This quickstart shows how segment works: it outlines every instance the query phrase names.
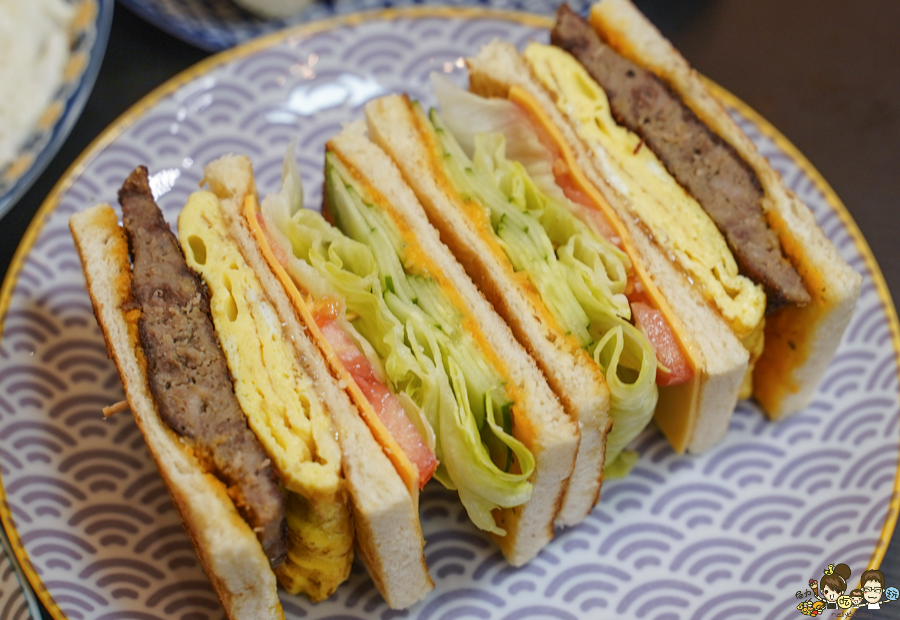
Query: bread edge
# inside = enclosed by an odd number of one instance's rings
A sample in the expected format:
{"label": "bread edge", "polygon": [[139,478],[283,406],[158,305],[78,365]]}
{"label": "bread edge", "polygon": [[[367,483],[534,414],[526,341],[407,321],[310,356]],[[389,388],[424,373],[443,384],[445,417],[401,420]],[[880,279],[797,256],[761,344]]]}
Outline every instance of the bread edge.
{"label": "bread edge", "polygon": [[[798,270],[813,300],[805,309],[785,309],[789,314],[789,328],[776,329],[777,320],[768,320],[765,349],[754,374],[754,395],[771,417],[778,418],[800,410],[809,403],[848,325],[861,290],[861,276],[846,263],[819,227],[810,209],[787,187],[780,175],[759,152],[719,101],[710,92],[699,75],[648,19],[628,0],[602,0],[591,7],[590,20],[596,31],[618,52],[660,76],[706,124],[735,149],[756,173],[764,189],[763,207],[772,228],[776,231],[788,257]],[[797,349],[805,352],[805,358],[795,358],[787,366],[783,359]]]}
{"label": "bread edge", "polygon": [[366,137],[362,122],[349,125],[327,145],[338,152],[344,162],[352,165],[389,201],[393,214],[407,225],[465,302],[497,357],[506,363],[506,379],[513,383],[523,396],[523,402],[514,406],[513,433],[535,454],[536,466],[531,480],[534,490],[530,500],[520,507],[500,510],[499,524],[507,530],[507,536],[495,538],[508,562],[518,567],[531,560],[553,538],[553,526],[567,482],[573,469],[579,438],[577,427],[567,416],[530,356],[522,349],[508,328],[468,277],[429,221],[421,205],[396,164],[376,143],[375,136]]}
{"label": "bread edge", "polygon": [[229,618],[233,620],[267,617],[284,618],[277,592],[275,576],[254,532],[239,514],[222,483],[212,475],[203,473],[198,462],[184,447],[175,433],[163,424],[150,394],[136,328],[130,329],[122,307],[130,298],[131,272],[127,242],[113,209],[108,205],[98,205],[70,217],[70,227],[85,274],[88,292],[110,356],[117,366],[131,411],[176,507],[200,561]]}

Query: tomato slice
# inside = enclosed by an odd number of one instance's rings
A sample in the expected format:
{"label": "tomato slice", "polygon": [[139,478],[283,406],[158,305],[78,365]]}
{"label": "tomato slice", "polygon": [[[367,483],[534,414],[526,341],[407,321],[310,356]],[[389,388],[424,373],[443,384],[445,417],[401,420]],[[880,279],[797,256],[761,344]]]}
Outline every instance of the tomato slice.
{"label": "tomato slice", "polygon": [[388,431],[413,464],[417,467],[419,474],[420,490],[432,476],[438,464],[435,454],[425,443],[418,431],[409,419],[399,399],[378,377],[371,363],[341,329],[333,317],[333,305],[326,303],[323,308],[324,312],[316,312],[314,317],[319,328],[344,367],[352,377]]}
{"label": "tomato slice", "polygon": [[680,346],[670,326],[661,312],[640,301],[633,301],[631,307],[636,326],[643,331],[654,348],[659,363],[670,371],[666,373],[660,366],[657,370],[657,384],[661,387],[676,385],[686,382],[693,378],[694,372]]}

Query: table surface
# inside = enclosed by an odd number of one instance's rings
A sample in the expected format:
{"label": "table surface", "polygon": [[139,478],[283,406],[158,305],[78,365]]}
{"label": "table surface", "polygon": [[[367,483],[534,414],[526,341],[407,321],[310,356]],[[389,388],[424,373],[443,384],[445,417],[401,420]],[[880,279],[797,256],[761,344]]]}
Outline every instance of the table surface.
{"label": "table surface", "polygon": [[[900,174],[900,3],[895,0],[755,0],[637,0],[638,4],[698,70],[722,85],[763,115],[805,154],[841,197],[869,242],[893,296],[900,294]],[[107,52],[96,85],[82,115],[60,151],[31,189],[0,223],[0,274],[5,274],[17,246],[36,210],[72,162],[107,125],[160,83],[209,55],[156,29],[117,4]],[[900,533],[895,532],[882,566],[888,586],[900,585]],[[888,605],[877,613],[878,619],[900,618],[900,606]]]}

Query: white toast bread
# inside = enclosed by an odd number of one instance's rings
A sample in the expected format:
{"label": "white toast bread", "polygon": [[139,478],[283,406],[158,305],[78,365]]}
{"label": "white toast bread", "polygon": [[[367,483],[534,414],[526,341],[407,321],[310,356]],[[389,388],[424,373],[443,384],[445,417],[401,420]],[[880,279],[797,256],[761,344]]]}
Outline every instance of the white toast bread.
{"label": "white toast bread", "polygon": [[367,183],[385,197],[393,216],[408,226],[420,245],[460,295],[497,358],[506,364],[505,378],[515,386],[521,399],[513,408],[513,435],[527,446],[534,454],[536,465],[531,481],[535,487],[531,498],[525,505],[499,511],[498,523],[508,534],[497,540],[508,562],[518,567],[534,557],[552,539],[554,520],[573,468],[579,439],[578,428],[568,418],[531,358],[519,345],[507,326],[491,307],[438,236],[410,187],[405,183],[400,171],[387,154],[366,138],[363,123],[352,123],[328,143],[328,148]]}
{"label": "white toast bread", "polygon": [[631,236],[637,255],[633,258],[644,265],[653,281],[668,302],[676,318],[681,324],[680,333],[696,363],[696,372],[701,373],[698,396],[691,407],[681,412],[664,412],[669,388],[660,389],[660,405],[657,409],[657,422],[675,446],[684,446],[693,453],[703,452],[723,438],[736,403],[741,382],[747,370],[749,355],[725,322],[690,284],[640,226],[636,225],[623,198],[606,182],[593,161],[591,152],[578,137],[528,67],[514,46],[506,42],[494,41],[481,49],[477,55],[467,60],[470,74],[470,89],[481,96],[506,98],[511,88],[516,85],[534,98],[559,131],[571,150],[580,169],[616,211]]}
{"label": "white toast bread", "polygon": [[785,254],[800,274],[812,300],[805,308],[788,307],[766,318],[765,349],[754,370],[754,396],[772,418],[777,418],[798,411],[808,404],[840,342],[860,292],[861,276],[841,259],[835,248],[818,226],[811,211],[784,183],[780,175],[758,151],[717,99],[710,93],[700,77],[679,53],[629,0],[602,0],[591,7],[590,23],[605,42],[620,54],[654,73],[670,86],[706,125],[735,149],[740,156],[755,172],[765,193],[762,205],[771,228],[777,233]]}
{"label": "white toast bread", "polygon": [[365,107],[371,138],[397,162],[406,180],[421,202],[432,224],[439,230],[441,239],[448,246],[469,275],[509,326],[521,345],[532,355],[569,416],[579,427],[581,438],[573,472],[556,523],[560,526],[571,526],[581,521],[598,501],[602,481],[606,439],[613,422],[609,415],[610,395],[603,373],[588,353],[569,338],[562,337],[536,307],[544,305],[532,289],[521,286],[510,262],[502,252],[493,251],[482,221],[476,222],[455,204],[447,189],[433,173],[429,153],[433,146],[421,131],[416,130],[416,121],[407,97],[392,96],[376,100]]}
{"label": "white toast bread", "polygon": [[265,260],[242,214],[245,199],[257,196],[250,160],[243,156],[227,155],[214,161],[205,167],[205,181],[220,201],[230,234],[237,242],[246,261],[256,273],[267,295],[295,346],[304,371],[315,380],[315,389],[331,414],[342,451],[342,467],[351,501],[358,550],[376,586],[390,607],[400,609],[408,607],[425,596],[433,587],[423,556],[423,540],[418,515],[417,498],[411,495],[344,390],[338,384],[316,345],[307,334],[298,311]]}
{"label": "white toast bread", "polygon": [[88,291],[111,358],[116,363],[130,407],[202,564],[230,619],[284,618],[276,589],[276,579],[255,533],[239,514],[222,483],[214,475],[204,472],[197,460],[159,417],[146,380],[146,366],[137,332],[137,310],[127,314],[123,309],[131,299],[131,272],[127,242],[113,209],[107,205],[99,205],[72,216],[70,226],[85,273]]}

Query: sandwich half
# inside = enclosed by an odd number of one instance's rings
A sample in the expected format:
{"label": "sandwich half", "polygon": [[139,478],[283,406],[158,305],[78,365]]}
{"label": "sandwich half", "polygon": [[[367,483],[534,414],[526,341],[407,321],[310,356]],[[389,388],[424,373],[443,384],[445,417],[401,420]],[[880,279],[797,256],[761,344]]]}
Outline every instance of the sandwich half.
{"label": "sandwich half", "polygon": [[229,618],[284,618],[277,594],[275,576],[255,532],[239,512],[229,494],[226,484],[204,467],[193,451],[186,449],[180,437],[159,415],[147,381],[145,358],[138,334],[137,319],[131,288],[132,276],[127,239],[113,209],[107,205],[98,205],[72,216],[70,225],[83,266],[93,307],[104,336],[109,354],[117,366],[130,408],[170,493],[200,560]]}
{"label": "sandwich half", "polygon": [[[277,282],[265,290],[265,272],[256,272],[229,229],[220,200],[232,197],[228,193],[197,192],[182,212],[180,231],[188,262],[150,195],[146,169],[137,169],[120,192],[125,225],[122,231],[110,206],[95,207],[72,217],[71,228],[82,260],[95,311],[124,384],[129,403],[212,584],[230,618],[281,617],[275,578],[291,593],[304,592],[314,601],[326,599],[349,574],[354,538],[377,586],[391,606],[406,607],[423,597],[433,586],[425,568],[416,502],[336,380],[330,376],[317,348],[307,338]],[[229,177],[229,181],[252,191],[252,177]]]}
{"label": "sandwich half", "polygon": [[[286,163],[286,183],[281,195],[267,198],[258,211],[245,204],[245,222],[257,228],[257,243],[269,248],[270,266],[305,311],[308,329],[337,372],[356,385],[365,399],[376,405],[374,416],[390,427],[395,414],[404,414],[434,451],[439,462],[433,477],[449,488],[457,490],[473,524],[493,535],[510,564],[519,566],[530,560],[553,537],[553,524],[572,471],[579,440],[579,429],[566,415],[538,369],[442,243],[391,158],[366,138],[364,124],[352,123],[326,145],[325,212],[334,225],[314,211],[302,209],[298,177],[290,157]],[[390,393],[385,394],[370,385],[380,380]]]}
{"label": "sandwich half", "polygon": [[[592,153],[595,167],[620,196],[615,202],[624,213],[637,218],[680,269],[691,275],[698,287],[749,350],[752,376],[748,376],[741,396],[753,396],[774,419],[798,410],[808,403],[840,341],[859,294],[861,279],[841,258],[816,223],[811,211],[796,197],[676,50],[628,0],[602,0],[591,8],[590,24],[563,6],[551,36],[553,47],[531,45],[523,54],[532,71]],[[667,218],[656,205],[661,203],[677,223],[691,222],[688,233],[705,228],[703,239],[728,251],[716,250],[717,269],[712,279],[707,272],[716,265],[693,263],[679,233],[661,223]],[[649,184],[647,171],[659,172]],[[635,180],[642,181],[640,191],[635,189]]]}
{"label": "sandwich half", "polygon": [[[356,547],[379,591],[391,607],[400,609],[408,607],[425,596],[433,587],[423,556],[423,540],[418,517],[418,493],[410,491],[405,479],[388,457],[384,446],[370,430],[364,415],[350,398],[341,377],[335,375],[308,332],[296,306],[272,271],[243,214],[244,207],[253,208],[257,203],[252,167],[247,157],[228,155],[212,162],[206,166],[204,181],[217,199],[218,214],[247,264],[251,267],[274,311],[274,319],[284,326],[286,339],[293,343],[301,367],[308,376],[313,377],[317,397],[322,400],[330,413],[341,449],[342,465],[356,533]],[[195,232],[199,238],[207,234],[205,222],[199,221],[193,230],[178,228],[186,254],[196,263],[201,245],[191,239]]]}

